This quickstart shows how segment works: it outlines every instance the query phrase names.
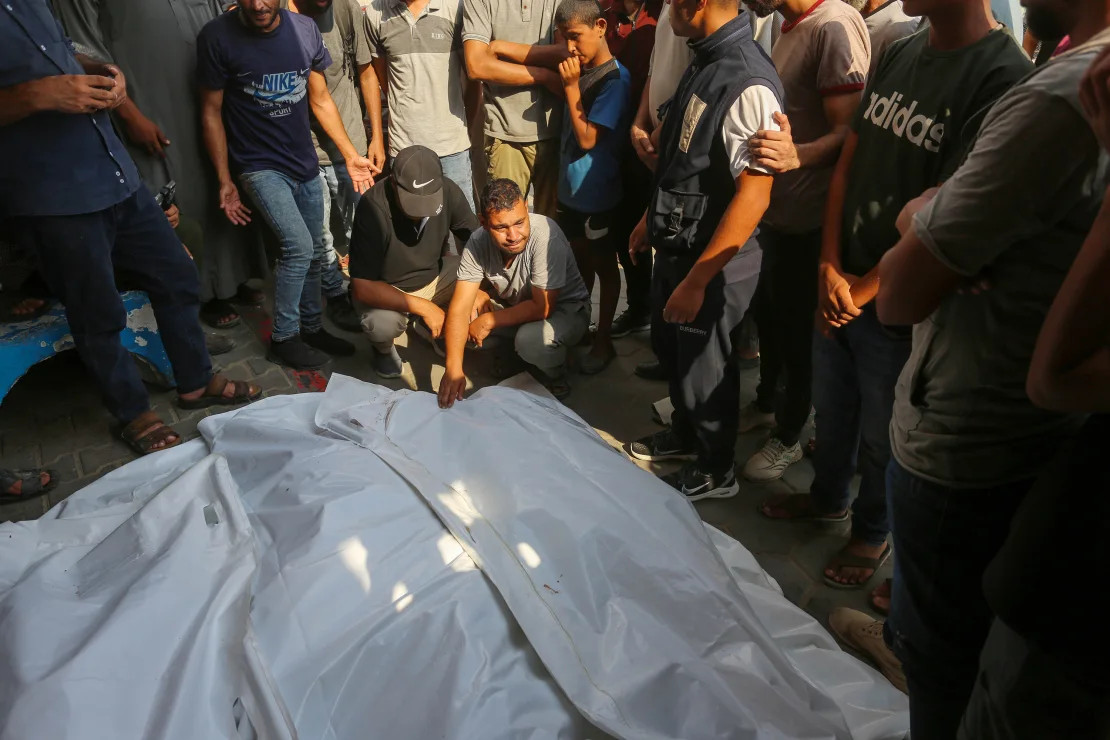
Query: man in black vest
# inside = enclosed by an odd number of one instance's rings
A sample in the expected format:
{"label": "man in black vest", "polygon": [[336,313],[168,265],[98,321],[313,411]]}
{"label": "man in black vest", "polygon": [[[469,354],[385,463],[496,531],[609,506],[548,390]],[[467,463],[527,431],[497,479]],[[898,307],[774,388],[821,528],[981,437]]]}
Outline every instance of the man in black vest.
{"label": "man in black vest", "polygon": [[783,111],[783,89],[772,62],[754,41],[747,13],[738,15],[736,0],[674,0],[670,19],[676,35],[690,37],[694,58],[670,101],[663,108],[653,193],[647,212],[631,236],[629,248],[633,256],[654,246],[656,253],[652,290],[652,346],[670,380],[670,395],[674,410],[671,427],[629,445],[633,457],[647,461],[688,460],[693,462],[665,479],[692,501],[710,497],[730,497],[739,491],[733,469],[739,411],[739,378],[729,335],[746,313],[757,283],[762,254],[754,238],[770,197],[772,176],[753,161],[746,142],[758,129],[778,129],[773,114]]}

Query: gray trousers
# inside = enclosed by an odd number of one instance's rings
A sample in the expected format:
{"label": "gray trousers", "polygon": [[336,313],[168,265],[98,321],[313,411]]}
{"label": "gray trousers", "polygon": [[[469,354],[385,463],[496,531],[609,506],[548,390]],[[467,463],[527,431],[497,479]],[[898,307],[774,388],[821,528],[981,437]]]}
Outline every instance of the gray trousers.
{"label": "gray trousers", "polygon": [[510,339],[517,355],[525,362],[537,368],[550,377],[556,378],[565,375],[568,348],[575,346],[582,339],[590,325],[590,305],[586,303],[557,304],[547,319],[494,330],[483,344],[483,349],[499,351],[508,346]]}

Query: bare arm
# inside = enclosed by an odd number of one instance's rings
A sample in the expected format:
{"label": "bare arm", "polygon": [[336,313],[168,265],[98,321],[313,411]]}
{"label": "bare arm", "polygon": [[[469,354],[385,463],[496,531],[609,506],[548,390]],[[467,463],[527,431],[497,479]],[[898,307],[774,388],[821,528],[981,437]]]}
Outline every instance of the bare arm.
{"label": "bare arm", "polygon": [[666,305],[663,314],[664,320],[673,323],[689,323],[696,319],[704,299],[704,290],[709,283],[739,251],[749,238],[762,218],[770,201],[772,177],[752,170],[744,170],[736,180],[736,191],[724,213],[709,243],[688,274],[676,288]]}
{"label": "bare arm", "polygon": [[877,307],[880,320],[885,324],[908,325],[921,322],[935,311],[945,296],[956,290],[963,281],[963,277],[939,261],[911,229],[902,238],[897,245],[884,255],[878,267],[879,283],[877,298]]}
{"label": "bare arm", "polygon": [[577,142],[580,148],[585,151],[589,151],[595,146],[606,129],[588,121],[581,99],[581,92],[579,87],[580,71],[580,64],[578,58],[570,57],[562,62],[559,66],[559,71],[562,82],[572,129]]}
{"label": "bare arm", "polygon": [[479,293],[479,283],[457,280],[445,321],[445,372],[441,380],[438,391],[438,403],[441,408],[449,408],[458,400],[462,400],[465,389],[466,379],[463,370],[463,359],[470,321],[470,317]]}
{"label": "bare arm", "polygon": [[1033,402],[1042,407],[1060,410],[1110,412],[1110,306],[1106,298],[1106,287],[1110,282],[1110,191],[1108,191],[1098,215],[1075,261],[1069,271],[1047,315],[1036,344],[1027,381],[1027,391]]}
{"label": "bare arm", "polygon": [[439,310],[431,301],[406,293],[383,281],[353,278],[350,283],[353,297],[362,303],[374,308],[389,310],[401,313],[409,313],[421,316],[431,308]]}
{"label": "bare arm", "polygon": [[385,155],[381,97],[382,89],[379,84],[379,80],[376,67],[370,63],[359,67],[359,81],[360,87],[370,120],[371,132],[371,141],[367,154],[379,173],[385,166]]}
{"label": "bare arm", "polygon": [[484,319],[490,321],[493,328],[500,328],[518,326],[523,324],[548,318],[556,305],[559,290],[545,290],[533,286],[531,300],[523,301],[514,306],[483,314],[476,320]]}
{"label": "bare arm", "polygon": [[859,138],[856,133],[849,131],[846,136],[831,180],[825,207],[820,258],[822,264],[830,265],[839,271],[841,267],[841,244],[843,212],[848,182]]}
{"label": "bare arm", "polygon": [[492,53],[500,59],[522,65],[529,65],[556,69],[562,61],[570,57],[569,51],[564,44],[534,45],[523,44],[494,39],[490,42],[489,47]]}
{"label": "bare arm", "polygon": [[355,189],[360,194],[373,185],[373,163],[356,151],[345,129],[339,112],[327,88],[326,79],[321,72],[313,70],[309,73],[308,84],[308,91],[310,106],[314,116],[328,137],[337,148],[343,158]]}
{"label": "bare arm", "polygon": [[835,163],[850,131],[850,122],[858,107],[861,95],[857,92],[824,97],[823,102],[824,110],[830,126],[830,132],[814,141],[794,144],[788,117],[776,112],[775,120],[781,130],[760,130],[750,140],[751,150],[757,164],[778,173],[804,168],[823,167]]}
{"label": "bare arm", "polygon": [[463,42],[465,64],[468,75],[473,80],[512,86],[528,86],[541,85],[557,91],[561,86],[558,74],[554,70],[534,65],[526,65],[503,61],[494,54],[489,45],[477,40],[467,40]]}
{"label": "bare arm", "polygon": [[229,220],[235,225],[244,225],[250,222],[250,210],[242,202],[229,168],[226,132],[222,119],[223,90],[200,88],[202,131],[207,152],[218,177],[220,206]]}
{"label": "bare arm", "polygon": [[226,132],[222,119],[222,104],[224,91],[200,88],[202,131],[206,148],[221,185],[232,181],[229,165]]}
{"label": "bare arm", "polygon": [[649,76],[642,92],[634,119],[629,132],[633,148],[636,154],[646,167],[654,171],[658,161],[658,155],[651,140],[653,125],[650,108],[650,98],[649,93],[651,80]]}

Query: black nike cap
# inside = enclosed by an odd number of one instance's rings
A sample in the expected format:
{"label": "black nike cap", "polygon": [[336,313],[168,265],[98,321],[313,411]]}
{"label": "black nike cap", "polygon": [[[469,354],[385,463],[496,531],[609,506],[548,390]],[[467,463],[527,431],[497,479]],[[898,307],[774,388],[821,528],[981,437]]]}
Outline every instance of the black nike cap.
{"label": "black nike cap", "polygon": [[418,219],[435,216],[441,212],[443,207],[443,176],[439,157],[427,147],[416,145],[403,149],[393,158],[392,171],[399,206],[404,213],[411,218]]}

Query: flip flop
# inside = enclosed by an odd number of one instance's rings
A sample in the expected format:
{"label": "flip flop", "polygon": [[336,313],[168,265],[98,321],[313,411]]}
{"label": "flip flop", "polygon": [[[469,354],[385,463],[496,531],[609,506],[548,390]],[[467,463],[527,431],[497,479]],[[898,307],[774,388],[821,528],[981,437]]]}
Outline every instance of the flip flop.
{"label": "flip flop", "polygon": [[[56,484],[56,477],[53,472],[48,469],[34,469],[30,470],[14,469],[0,469],[0,500],[0,504],[16,503],[40,497],[53,489]],[[21,493],[17,494],[6,493],[18,481],[22,481]],[[41,482],[41,476],[44,472],[48,474],[49,480],[44,486]]]}
{"label": "flip flop", "polygon": [[844,567],[851,567],[872,570],[871,575],[859,582],[848,584],[835,581],[822,573],[825,584],[833,588],[841,590],[854,590],[862,588],[866,583],[870,581],[878,570],[889,558],[892,552],[892,547],[888,541],[879,557],[870,558],[851,554],[842,549],[836,553],[826,566],[838,570]]}
{"label": "flip flop", "polygon": [[[759,511],[764,517],[776,521],[787,521],[831,523],[838,523],[846,521],[849,517],[848,510],[835,514],[820,514],[812,513],[812,509],[809,503],[811,499],[810,494],[802,493],[792,493],[790,494],[775,494],[763,500],[759,505]],[[788,515],[783,517],[770,516],[763,511],[766,506],[771,506],[787,510]]]}

